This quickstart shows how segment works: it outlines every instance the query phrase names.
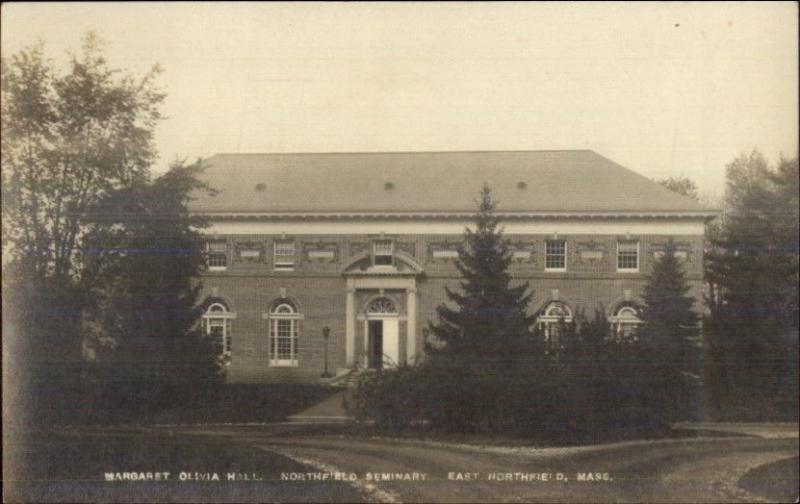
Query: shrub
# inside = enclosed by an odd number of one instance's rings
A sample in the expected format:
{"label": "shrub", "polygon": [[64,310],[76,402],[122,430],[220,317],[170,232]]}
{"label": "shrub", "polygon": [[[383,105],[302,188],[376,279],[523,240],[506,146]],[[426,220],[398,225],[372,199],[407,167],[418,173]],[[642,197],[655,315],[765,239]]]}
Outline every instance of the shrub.
{"label": "shrub", "polygon": [[416,368],[408,366],[401,366],[396,369],[369,371],[365,372],[358,377],[355,389],[350,393],[345,404],[346,408],[358,421],[373,420],[378,428],[382,430],[401,431],[409,427],[412,421],[418,418],[423,409],[420,386],[425,381],[416,378]]}
{"label": "shrub", "polygon": [[412,376],[418,382],[416,389],[421,392],[422,415],[435,428],[440,428],[449,432],[466,433],[473,431],[476,424],[485,413],[485,408],[481,406],[481,398],[485,397],[481,385],[486,386],[485,381],[481,382],[475,370],[465,366],[451,365],[432,365],[424,364],[416,368]]}
{"label": "shrub", "polygon": [[653,434],[668,428],[669,423],[687,418],[697,407],[680,373],[666,369],[656,353],[642,345],[621,345],[605,343],[596,345],[594,352],[578,351],[557,356],[526,355],[502,364],[434,359],[421,365],[363,374],[352,394],[351,411],[359,420],[374,420],[379,429],[396,432],[406,430],[416,421],[425,421],[433,428],[452,433],[481,433],[526,436],[560,442],[600,441]]}

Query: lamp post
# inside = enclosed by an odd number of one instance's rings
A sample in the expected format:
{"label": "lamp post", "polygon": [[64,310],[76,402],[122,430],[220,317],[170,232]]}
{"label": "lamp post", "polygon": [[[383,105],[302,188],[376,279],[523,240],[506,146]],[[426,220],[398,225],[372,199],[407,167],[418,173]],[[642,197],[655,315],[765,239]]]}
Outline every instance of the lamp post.
{"label": "lamp post", "polygon": [[322,329],[324,341],[324,371],[322,375],[323,379],[324,378],[332,377],[328,369],[328,344],[330,329],[328,326],[324,326]]}

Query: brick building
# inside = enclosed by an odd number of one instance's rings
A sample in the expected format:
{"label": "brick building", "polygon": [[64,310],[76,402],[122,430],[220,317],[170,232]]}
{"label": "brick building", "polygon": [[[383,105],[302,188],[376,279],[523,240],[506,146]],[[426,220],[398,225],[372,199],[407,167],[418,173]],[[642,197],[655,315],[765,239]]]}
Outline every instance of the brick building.
{"label": "brick building", "polygon": [[590,316],[602,306],[618,338],[635,335],[640,293],[653,258],[657,257],[670,237],[675,241],[695,298],[701,300],[704,221],[715,214],[690,199],[679,195],[591,151],[565,151],[290,154],[224,154],[210,157],[205,176],[217,195],[197,195],[191,210],[209,217],[207,251],[209,268],[204,278],[206,331],[223,339],[230,382],[318,382],[326,361],[332,374],[357,366],[388,366],[398,362],[413,362],[421,357],[428,320],[435,320],[435,307],[445,300],[444,285],[457,286],[456,250],[475,211],[475,202],[483,182],[490,183],[513,253],[512,275],[529,282],[535,292],[533,305],[546,338],[556,339],[555,323],[562,317],[568,320],[582,310]]}

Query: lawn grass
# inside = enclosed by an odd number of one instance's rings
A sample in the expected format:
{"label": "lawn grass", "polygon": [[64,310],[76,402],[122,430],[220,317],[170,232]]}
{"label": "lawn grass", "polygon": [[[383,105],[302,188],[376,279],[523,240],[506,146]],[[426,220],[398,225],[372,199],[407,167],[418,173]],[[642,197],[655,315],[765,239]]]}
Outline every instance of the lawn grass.
{"label": "lawn grass", "polygon": [[251,423],[266,423],[280,421],[321,401],[339,390],[317,385],[275,384],[242,384],[170,389],[136,386],[121,383],[94,388],[83,387],[48,389],[33,402],[25,405],[37,413],[31,417],[38,426],[75,425],[144,425],[167,424]]}

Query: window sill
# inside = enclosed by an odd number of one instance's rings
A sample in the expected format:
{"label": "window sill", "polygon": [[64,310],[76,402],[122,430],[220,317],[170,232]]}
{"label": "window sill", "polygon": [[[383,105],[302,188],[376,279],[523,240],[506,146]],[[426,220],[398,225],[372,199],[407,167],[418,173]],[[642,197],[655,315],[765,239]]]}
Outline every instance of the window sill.
{"label": "window sill", "polygon": [[214,272],[221,271],[225,271],[227,270],[227,266],[210,266],[206,269],[209,271]]}
{"label": "window sill", "polygon": [[567,272],[567,269],[565,268],[561,269],[545,269],[544,272],[547,273],[563,273]]}
{"label": "window sill", "polygon": [[617,273],[639,273],[639,269],[619,269],[618,268]]}

